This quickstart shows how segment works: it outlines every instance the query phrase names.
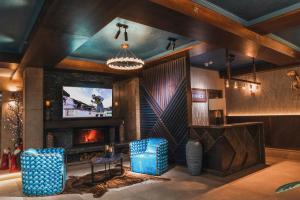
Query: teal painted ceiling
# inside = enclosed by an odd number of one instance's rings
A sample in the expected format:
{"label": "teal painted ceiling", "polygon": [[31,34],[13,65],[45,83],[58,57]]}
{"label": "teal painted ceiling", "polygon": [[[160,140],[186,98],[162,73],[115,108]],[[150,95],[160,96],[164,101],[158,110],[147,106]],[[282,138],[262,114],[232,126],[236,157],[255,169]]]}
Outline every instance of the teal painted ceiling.
{"label": "teal painted ceiling", "polygon": [[44,0],[1,0],[0,5],[0,52],[17,53],[22,53],[25,42],[30,33],[39,13],[44,2]]}
{"label": "teal painted ceiling", "polygon": [[236,15],[245,20],[249,21],[277,11],[282,9],[293,5],[300,2],[299,0],[207,0],[207,1],[220,7]]}
{"label": "teal painted ceiling", "polygon": [[[197,41],[187,38],[183,37],[179,35],[161,30],[147,26],[120,18],[117,18],[112,21],[96,34],[80,47],[69,56],[95,60],[104,61],[116,55],[120,50],[120,46],[122,43],[129,43],[129,49],[137,56],[145,60],[158,55],[162,53],[166,52],[166,47],[168,44],[168,38],[172,37],[177,39],[176,45],[177,49],[193,43]],[[124,40],[124,31],[122,30],[120,35],[118,39],[114,39],[114,36],[118,29],[116,25],[118,23],[120,23],[128,25],[128,41],[126,42]]]}
{"label": "teal painted ceiling", "polygon": [[[201,5],[213,10],[242,24],[245,26],[250,26],[255,24],[292,11],[300,8],[300,0],[192,0]],[[294,49],[299,51],[300,49],[299,35],[300,31],[300,26],[295,27],[290,27],[280,31],[273,33],[269,34],[269,36],[276,40],[277,40]]]}

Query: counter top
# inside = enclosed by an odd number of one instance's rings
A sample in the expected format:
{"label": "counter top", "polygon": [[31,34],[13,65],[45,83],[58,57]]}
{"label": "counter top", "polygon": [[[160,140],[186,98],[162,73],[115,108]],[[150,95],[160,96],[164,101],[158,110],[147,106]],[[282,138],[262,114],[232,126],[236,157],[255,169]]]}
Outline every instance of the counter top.
{"label": "counter top", "polygon": [[246,126],[261,124],[263,124],[263,122],[245,122],[243,123],[234,123],[230,124],[214,125],[206,125],[208,126],[202,125],[204,126],[198,125],[192,125],[191,128],[212,128],[216,129],[229,128],[233,127]]}

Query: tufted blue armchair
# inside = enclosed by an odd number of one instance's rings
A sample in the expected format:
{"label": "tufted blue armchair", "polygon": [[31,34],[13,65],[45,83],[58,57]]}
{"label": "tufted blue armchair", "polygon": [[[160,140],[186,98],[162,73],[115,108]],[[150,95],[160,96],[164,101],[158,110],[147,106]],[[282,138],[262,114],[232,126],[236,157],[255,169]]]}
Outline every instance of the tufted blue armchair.
{"label": "tufted blue armchair", "polygon": [[160,175],[166,171],[167,171],[168,167],[168,143],[166,139],[160,138],[149,138],[147,139],[132,141],[130,145],[131,170],[134,172],[155,175]]}
{"label": "tufted blue armchair", "polygon": [[64,149],[60,148],[49,148],[47,149],[29,149],[23,152],[21,156],[22,179],[23,191],[24,194],[30,196],[43,196],[57,194],[61,193],[63,191],[66,179],[66,172],[64,158]]}

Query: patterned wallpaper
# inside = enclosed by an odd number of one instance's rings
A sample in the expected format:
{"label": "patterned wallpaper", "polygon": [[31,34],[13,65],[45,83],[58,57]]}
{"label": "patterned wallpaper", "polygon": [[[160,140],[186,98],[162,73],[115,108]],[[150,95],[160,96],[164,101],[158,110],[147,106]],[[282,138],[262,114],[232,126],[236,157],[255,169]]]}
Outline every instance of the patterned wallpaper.
{"label": "patterned wallpaper", "polygon": [[[244,115],[242,116],[255,115],[300,115],[300,91],[291,91],[291,83],[290,78],[285,74],[289,71],[294,70],[300,75],[300,67],[295,67],[297,68],[282,69],[274,71],[269,71],[265,72],[257,73],[257,80],[262,83],[254,97],[251,95],[248,88],[246,90],[238,89],[226,89],[227,103],[227,110],[229,116],[237,116]],[[237,78],[252,80],[252,74],[248,75],[240,76]]]}

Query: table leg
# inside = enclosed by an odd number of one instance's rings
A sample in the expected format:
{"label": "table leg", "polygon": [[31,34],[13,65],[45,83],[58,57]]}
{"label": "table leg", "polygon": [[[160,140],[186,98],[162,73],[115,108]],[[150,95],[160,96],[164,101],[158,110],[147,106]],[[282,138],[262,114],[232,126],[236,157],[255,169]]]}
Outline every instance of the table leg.
{"label": "table leg", "polygon": [[111,176],[110,163],[109,161],[108,165],[109,163],[109,175],[111,178]]}
{"label": "table leg", "polygon": [[105,179],[107,177],[106,166],[106,162],[105,165]]}
{"label": "table leg", "polygon": [[123,168],[123,159],[122,157],[120,161],[121,163],[121,174],[122,176]]}
{"label": "table leg", "polygon": [[91,171],[92,183],[94,183],[94,166],[91,162]]}

